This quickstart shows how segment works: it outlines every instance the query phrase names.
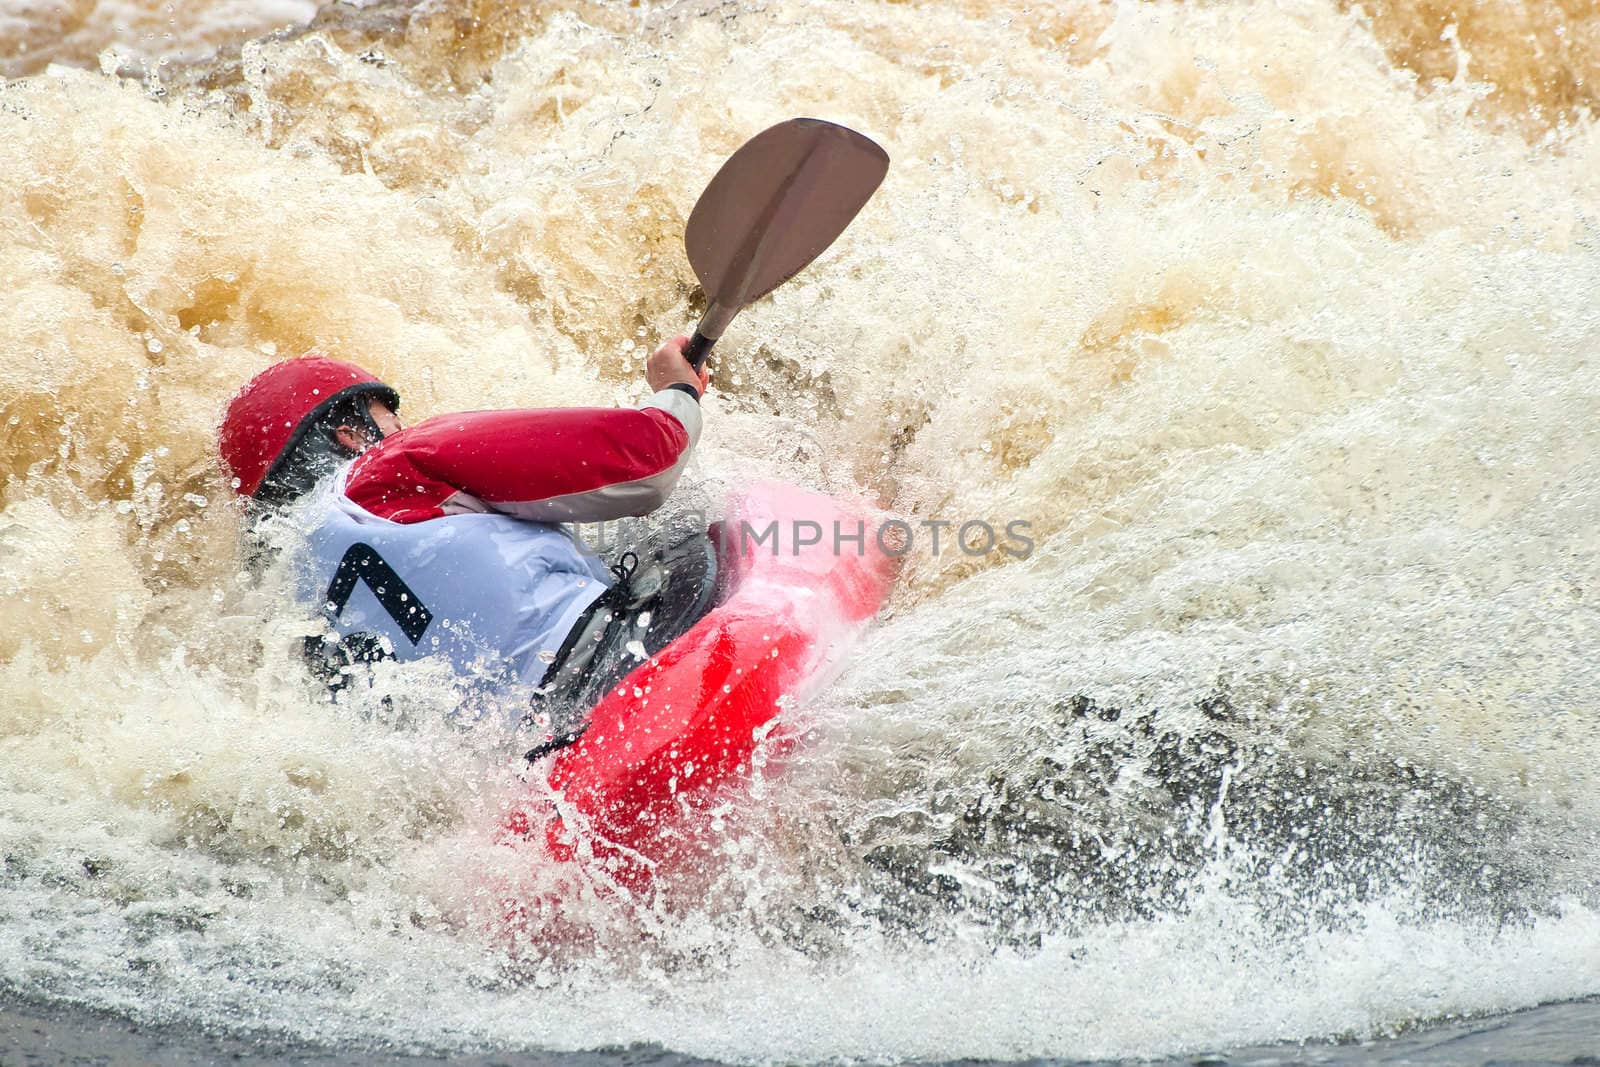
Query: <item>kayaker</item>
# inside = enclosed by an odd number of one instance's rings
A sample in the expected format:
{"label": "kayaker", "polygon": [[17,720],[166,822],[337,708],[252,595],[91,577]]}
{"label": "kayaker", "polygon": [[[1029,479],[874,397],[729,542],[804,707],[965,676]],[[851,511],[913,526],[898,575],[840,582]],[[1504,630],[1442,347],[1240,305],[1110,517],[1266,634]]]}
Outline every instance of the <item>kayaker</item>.
{"label": "kayaker", "polygon": [[307,641],[308,650],[337,687],[356,662],[443,657],[482,690],[500,695],[556,686],[569,701],[588,702],[646,652],[656,652],[708,608],[716,562],[704,538],[655,555],[641,569],[632,553],[610,570],[564,526],[644,515],[662,505],[675,486],[703,425],[699,401],[710,379],[684,360],[681,336],[662,345],[646,362],[645,378],[653,394],[640,407],[495,410],[438,416],[403,429],[397,391],[356,365],[313,354],[275,364],[253,378],[227,407],[220,434],[220,453],[263,541],[286,549],[297,598],[326,618],[333,633]]}

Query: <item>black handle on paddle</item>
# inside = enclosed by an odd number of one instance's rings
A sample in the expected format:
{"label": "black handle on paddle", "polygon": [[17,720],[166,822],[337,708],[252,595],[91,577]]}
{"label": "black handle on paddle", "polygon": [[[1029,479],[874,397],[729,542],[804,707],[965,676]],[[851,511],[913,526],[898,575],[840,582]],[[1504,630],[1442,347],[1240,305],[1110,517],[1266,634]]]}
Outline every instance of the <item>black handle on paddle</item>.
{"label": "black handle on paddle", "polygon": [[693,369],[697,372],[701,370],[708,357],[710,352],[716,341],[696,331],[683,350],[684,357]]}

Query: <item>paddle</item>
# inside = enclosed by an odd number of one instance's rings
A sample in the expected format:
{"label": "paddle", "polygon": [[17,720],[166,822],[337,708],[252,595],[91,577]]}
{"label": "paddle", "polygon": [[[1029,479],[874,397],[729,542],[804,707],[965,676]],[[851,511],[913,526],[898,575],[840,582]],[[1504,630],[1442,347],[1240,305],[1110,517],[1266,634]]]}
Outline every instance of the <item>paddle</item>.
{"label": "paddle", "polygon": [[683,354],[697,371],[738,311],[795,275],[832,243],[866,203],[886,175],[889,157],[879,145],[851,129],[818,119],[795,118],[769,128],[745,143],[723,164],[694,207],[686,227],[685,242],[689,260],[708,299],[708,307]]}

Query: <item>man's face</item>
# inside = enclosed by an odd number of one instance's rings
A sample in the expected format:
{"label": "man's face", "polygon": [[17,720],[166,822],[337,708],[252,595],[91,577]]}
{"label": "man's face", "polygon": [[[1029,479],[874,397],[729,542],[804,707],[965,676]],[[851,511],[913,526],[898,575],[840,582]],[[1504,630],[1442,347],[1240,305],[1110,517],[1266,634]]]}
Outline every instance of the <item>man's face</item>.
{"label": "man's face", "polygon": [[397,414],[381,401],[372,397],[369,401],[369,411],[375,423],[385,436],[399,432],[403,426]]}
{"label": "man's face", "polygon": [[[340,425],[335,431],[335,435],[339,442],[352,452],[359,453],[377,443],[370,436],[365,426]],[[397,414],[383,402],[375,398],[368,398],[368,410],[373,420],[385,436],[399,432],[403,426]]]}

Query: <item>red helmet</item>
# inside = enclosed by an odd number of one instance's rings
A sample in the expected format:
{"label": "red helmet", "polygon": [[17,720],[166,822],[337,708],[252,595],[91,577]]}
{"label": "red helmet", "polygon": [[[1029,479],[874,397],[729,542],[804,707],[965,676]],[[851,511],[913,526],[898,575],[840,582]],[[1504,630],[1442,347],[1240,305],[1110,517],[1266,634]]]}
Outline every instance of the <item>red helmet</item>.
{"label": "red helmet", "polygon": [[352,364],[315,354],[279,362],[254,377],[231,401],[221,424],[219,446],[223,461],[236,480],[236,492],[253,497],[278,461],[292,450],[323,413],[345,396],[368,394],[397,410],[400,401],[397,392],[368,372]]}

